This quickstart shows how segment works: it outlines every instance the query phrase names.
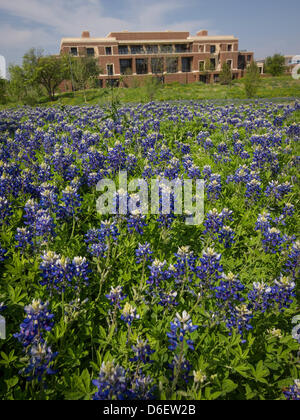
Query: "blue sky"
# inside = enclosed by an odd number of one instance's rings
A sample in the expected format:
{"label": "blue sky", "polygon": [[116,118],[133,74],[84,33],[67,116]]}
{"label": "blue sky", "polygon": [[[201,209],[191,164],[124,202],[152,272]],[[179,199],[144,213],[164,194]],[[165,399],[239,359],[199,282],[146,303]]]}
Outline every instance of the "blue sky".
{"label": "blue sky", "polygon": [[30,47],[42,48],[46,54],[58,53],[61,37],[75,37],[80,36],[82,30],[90,30],[92,36],[99,37],[104,36],[111,31],[126,30],[187,30],[193,34],[202,29],[207,29],[210,34],[223,35],[236,35],[240,40],[240,49],[247,49],[255,52],[255,57],[259,59],[277,52],[285,54],[300,54],[300,0],[294,0],[176,0],[0,0],[0,54],[6,57],[7,63],[20,63],[23,55]]}

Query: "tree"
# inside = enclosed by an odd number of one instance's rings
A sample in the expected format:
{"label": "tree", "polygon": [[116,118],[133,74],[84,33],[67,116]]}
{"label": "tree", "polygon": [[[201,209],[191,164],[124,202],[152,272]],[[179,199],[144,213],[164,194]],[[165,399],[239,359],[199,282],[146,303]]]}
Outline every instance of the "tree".
{"label": "tree", "polygon": [[144,87],[145,95],[148,101],[151,102],[155,99],[155,97],[159,90],[161,86],[161,82],[159,78],[159,77],[150,75],[146,77],[144,83]]}
{"label": "tree", "polygon": [[10,82],[8,88],[8,93],[10,98],[14,101],[21,101],[24,103],[31,105],[35,104],[39,99],[43,92],[41,87],[35,79],[35,72],[38,64],[38,60],[42,57],[42,50],[36,50],[32,48],[28,52],[24,54],[22,66],[16,65],[9,65]]}
{"label": "tree", "polygon": [[74,83],[74,88],[77,90],[83,90],[85,102],[87,102],[86,97],[85,88],[86,90],[88,84],[93,85],[96,79],[101,72],[101,70],[97,62],[97,60],[92,57],[80,57],[78,58],[73,58],[70,62],[69,70],[71,73],[72,83]]}
{"label": "tree", "polygon": [[68,68],[67,61],[65,57],[50,56],[40,57],[34,72],[33,80],[43,86],[46,90],[51,101],[55,99],[55,94],[56,90],[61,83],[68,77]]}
{"label": "tree", "polygon": [[247,69],[246,75],[243,80],[247,97],[249,98],[254,97],[257,91],[260,81],[260,76],[259,69],[256,63],[253,61]]}
{"label": "tree", "polygon": [[220,74],[220,81],[222,85],[230,85],[232,82],[232,77],[231,68],[229,64],[225,62],[224,62],[222,66],[222,70]]}
{"label": "tree", "polygon": [[265,63],[265,68],[266,72],[271,74],[273,76],[279,76],[283,74],[285,70],[285,57],[280,54],[276,54],[272,57],[267,57]]}
{"label": "tree", "polygon": [[7,101],[7,88],[8,82],[0,77],[0,104],[5,104]]}

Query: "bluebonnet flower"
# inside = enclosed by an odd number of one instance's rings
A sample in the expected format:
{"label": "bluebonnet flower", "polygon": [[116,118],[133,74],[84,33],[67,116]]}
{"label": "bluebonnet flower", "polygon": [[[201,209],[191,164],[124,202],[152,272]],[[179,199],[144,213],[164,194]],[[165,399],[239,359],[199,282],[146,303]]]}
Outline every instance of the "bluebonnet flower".
{"label": "bluebonnet flower", "polygon": [[292,217],[294,215],[295,211],[295,207],[294,205],[290,203],[286,203],[283,209],[282,214],[285,217],[289,217],[287,216]]}
{"label": "bluebonnet flower", "polygon": [[293,302],[293,298],[296,296],[295,289],[296,286],[294,281],[287,277],[281,276],[280,280],[275,280],[274,285],[272,288],[272,298],[275,303],[276,306],[277,304],[280,311],[284,308],[289,308],[290,306]]}
{"label": "bluebonnet flower", "polygon": [[259,230],[262,232],[266,232],[271,227],[270,223],[272,222],[272,219],[270,214],[266,212],[261,213],[263,214],[259,214],[257,221],[255,225],[255,230]]}
{"label": "bluebonnet flower", "polygon": [[260,198],[262,190],[261,185],[262,185],[261,182],[255,179],[252,179],[251,181],[246,184],[246,189],[245,196],[249,202],[250,201],[253,202],[258,201],[259,197]]}
{"label": "bluebonnet flower", "polygon": [[52,211],[56,211],[55,210],[58,205],[58,199],[57,195],[53,189],[49,187],[47,188],[43,188],[41,192],[40,193],[41,198],[40,202],[40,206],[44,209],[51,209]]}
{"label": "bluebonnet flower", "polygon": [[287,388],[283,391],[284,395],[287,400],[296,400],[300,401],[300,380],[294,380],[294,384],[288,388]]}
{"label": "bluebonnet flower", "polygon": [[224,243],[225,248],[230,248],[233,243],[235,242],[234,237],[235,239],[235,234],[232,228],[228,226],[223,226],[220,230],[218,234],[219,240],[220,243]]}
{"label": "bluebonnet flower", "polygon": [[8,201],[5,197],[0,197],[0,226],[4,223],[5,223],[7,218],[11,215],[11,207]]}
{"label": "bluebonnet flower", "polygon": [[207,150],[208,150],[214,147],[214,145],[211,139],[209,138],[207,138],[203,144],[204,149]]}
{"label": "bluebonnet flower", "polygon": [[91,382],[99,389],[93,396],[93,400],[123,400],[130,399],[131,393],[129,387],[128,380],[126,377],[126,372],[124,368],[118,365],[115,365],[114,361],[112,362],[104,362],[102,363],[98,379]]}
{"label": "bluebonnet flower", "polygon": [[242,339],[242,343],[245,343],[246,341],[244,338],[246,331],[252,330],[253,328],[251,324],[250,323],[253,316],[252,312],[247,308],[247,305],[243,304],[242,305],[234,307],[230,312],[229,317],[227,320],[226,325],[229,330],[230,330],[229,334],[231,337],[232,333],[232,329],[236,329],[239,334],[241,335]]}
{"label": "bluebonnet flower", "polygon": [[208,180],[212,174],[212,170],[210,166],[209,165],[205,165],[202,171],[202,175],[206,181],[207,180]]}
{"label": "bluebonnet flower", "polygon": [[81,205],[82,200],[76,189],[70,186],[67,186],[62,192],[61,204],[60,204],[58,212],[59,216],[59,217],[64,218],[73,217],[78,211]]}
{"label": "bluebonnet flower", "polygon": [[35,221],[35,230],[34,234],[38,237],[40,237],[44,240],[53,236],[55,227],[54,221],[50,214],[48,210],[38,210],[36,214]]}
{"label": "bluebonnet flower", "polygon": [[58,352],[53,353],[50,347],[48,347],[46,342],[42,343],[38,342],[39,343],[33,343],[29,350],[29,359],[28,366],[24,370],[25,375],[32,374],[26,379],[29,381],[36,379],[40,382],[42,381],[45,374],[50,375],[57,373],[52,369],[54,361],[58,354]]}
{"label": "bluebonnet flower", "polygon": [[289,272],[293,275],[293,278],[296,278],[298,271],[299,273],[300,261],[300,242],[298,241],[294,243],[293,243],[289,252],[286,263],[285,264],[285,270]]}
{"label": "bluebonnet flower", "polygon": [[178,305],[178,301],[177,303],[176,300],[178,293],[175,291],[166,291],[161,289],[158,294],[159,300],[158,304],[161,306],[164,306],[162,307],[170,309],[173,307]]}
{"label": "bluebonnet flower", "polygon": [[281,233],[278,229],[274,228],[267,228],[266,230],[262,232],[263,238],[262,236],[262,240],[263,248],[266,253],[270,253],[275,254],[282,251],[284,242],[285,242],[285,238],[281,235]]}
{"label": "bluebonnet flower", "polygon": [[141,235],[144,233],[144,227],[148,226],[147,225],[146,220],[146,216],[144,215],[139,214],[137,210],[136,212],[138,214],[132,214],[127,217],[127,227],[129,232],[132,233],[134,231]]}
{"label": "bluebonnet flower", "polygon": [[218,174],[212,174],[210,178],[206,185],[206,188],[208,200],[210,200],[214,201],[219,199],[222,189],[221,180],[221,176]]}
{"label": "bluebonnet flower", "polygon": [[141,369],[140,369],[137,375],[136,374],[132,380],[132,399],[137,400],[150,400],[154,399],[154,397],[153,393],[156,387],[157,386],[153,385],[153,380],[149,375],[147,376],[143,374]]}
{"label": "bluebonnet flower", "polygon": [[231,309],[235,306],[240,302],[244,302],[245,299],[243,298],[242,293],[244,291],[245,287],[240,281],[237,276],[230,272],[227,275],[223,273],[222,275],[222,279],[220,282],[219,286],[214,288],[215,292],[215,297],[218,299],[217,304],[218,306]]}
{"label": "bluebonnet flower", "polygon": [[200,179],[201,175],[201,172],[199,167],[193,164],[187,170],[188,177],[192,179]]}
{"label": "bluebonnet flower", "polygon": [[188,346],[191,350],[194,350],[194,344],[191,339],[187,339],[186,335],[195,331],[199,326],[193,325],[189,314],[184,310],[181,316],[178,312],[174,320],[175,321],[170,323],[171,327],[171,332],[166,333],[170,343],[169,349],[173,351],[176,349],[179,344],[185,341]]}
{"label": "bluebonnet flower", "polygon": [[292,331],[292,335],[293,339],[295,339],[300,345],[300,315],[296,315],[292,320],[292,324],[296,324]]}
{"label": "bluebonnet flower", "polygon": [[200,259],[201,265],[196,267],[195,271],[197,276],[200,280],[200,285],[206,288],[212,288],[214,283],[220,278],[223,271],[223,267],[220,263],[221,258],[221,254],[217,254],[213,248],[209,248],[204,250]]}
{"label": "bluebonnet flower", "polygon": [[144,243],[146,244],[139,244],[139,245],[135,252],[137,265],[138,264],[144,261],[151,261],[151,256],[153,253],[153,252],[150,247],[151,247],[149,243],[147,242]]}
{"label": "bluebonnet flower", "polygon": [[248,293],[249,307],[251,309],[254,311],[259,311],[263,313],[272,305],[272,296],[273,292],[271,287],[263,282],[254,282],[253,285],[253,289]]}
{"label": "bluebonnet flower", "polygon": [[167,266],[166,261],[162,262],[157,259],[155,259],[149,267],[150,271],[150,275],[148,281],[147,279],[147,283],[151,285],[152,287],[154,286],[159,287],[160,283],[168,278],[169,278],[169,274],[167,270]]}
{"label": "bluebonnet flower", "polygon": [[121,304],[119,303],[125,299],[127,295],[124,295],[123,292],[123,287],[121,286],[114,287],[112,286],[109,294],[105,295],[108,300],[110,300],[110,305],[115,306],[117,306],[120,310],[121,308]]}
{"label": "bluebonnet flower", "polygon": [[84,283],[87,287],[89,283],[89,279],[88,276],[91,271],[89,268],[89,265],[86,259],[82,257],[78,256],[74,257],[68,268],[69,272],[68,279],[70,283],[71,283],[74,279],[75,283],[74,287],[76,291],[81,285],[81,283]]}
{"label": "bluebonnet flower", "polygon": [[17,232],[15,236],[15,239],[17,242],[16,248],[21,248],[23,252],[26,248],[33,246],[33,241],[32,243],[33,236],[29,229],[25,228],[17,228]]}
{"label": "bluebonnet flower", "polygon": [[140,317],[137,313],[135,308],[127,302],[124,306],[123,310],[122,311],[121,319],[129,326],[131,326],[133,321],[136,319],[139,319]]}
{"label": "bluebonnet flower", "polygon": [[[190,374],[192,367],[192,366],[188,360],[183,356],[180,359],[180,355],[175,354],[171,364],[169,364],[169,367],[172,371],[171,382],[173,382],[175,378],[176,372],[180,372],[180,379],[186,383],[186,384],[193,378]],[[176,386],[177,389],[180,386]]]}
{"label": "bluebonnet flower", "polygon": [[150,356],[156,351],[151,349],[149,344],[147,340],[144,341],[140,339],[137,339],[137,343],[131,347],[135,355],[134,357],[130,359],[130,361],[135,362],[142,362],[143,364],[152,363],[150,359]]}
{"label": "bluebonnet flower", "polygon": [[40,300],[33,300],[32,304],[25,307],[24,309],[27,315],[23,322],[20,326],[20,332],[14,335],[22,345],[26,348],[32,343],[41,339],[43,331],[50,331],[54,325],[53,321],[54,315],[50,313],[48,308],[49,304],[47,303],[43,304]]}
{"label": "bluebonnet flower", "polygon": [[283,199],[286,195],[290,193],[292,189],[292,185],[288,182],[286,182],[283,184],[279,184],[279,182],[277,181],[271,181],[268,186],[264,194],[268,197],[279,201]]}

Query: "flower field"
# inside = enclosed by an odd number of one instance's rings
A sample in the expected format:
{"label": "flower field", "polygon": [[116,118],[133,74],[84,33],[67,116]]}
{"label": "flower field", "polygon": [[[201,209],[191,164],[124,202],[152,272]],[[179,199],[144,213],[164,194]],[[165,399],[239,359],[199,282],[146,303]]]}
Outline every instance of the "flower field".
{"label": "flower field", "polygon": [[[52,108],[20,108],[0,111],[0,313],[2,325],[0,344],[0,399],[144,400],[300,399],[300,327],[298,278],[300,253],[299,230],[299,153],[300,125],[291,121],[300,111],[300,103],[285,105],[266,103],[216,106],[204,103],[152,103],[111,110],[95,106],[71,106]],[[186,223],[185,216],[176,214],[172,205],[169,214],[141,214],[135,213],[102,215],[97,212],[96,203],[99,196],[96,186],[103,178],[117,182],[120,171],[127,171],[128,179],[143,178],[148,184],[153,178],[205,180],[204,220],[202,224],[193,226]],[[125,192],[117,191],[116,200]]]}

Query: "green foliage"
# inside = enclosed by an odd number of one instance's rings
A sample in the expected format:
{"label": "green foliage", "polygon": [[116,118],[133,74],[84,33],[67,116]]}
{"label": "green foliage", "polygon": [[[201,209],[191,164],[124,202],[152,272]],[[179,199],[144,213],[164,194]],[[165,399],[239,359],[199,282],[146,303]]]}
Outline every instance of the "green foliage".
{"label": "green foliage", "polygon": [[40,57],[37,62],[35,69],[33,73],[33,79],[35,83],[37,83],[45,88],[48,94],[50,100],[54,100],[56,90],[61,83],[68,77],[68,70],[67,61],[65,57],[48,56],[46,57]]}
{"label": "green foliage", "polygon": [[256,63],[254,62],[253,61],[247,69],[246,76],[245,76],[243,81],[245,89],[246,95],[249,99],[255,96],[257,92],[260,81],[260,76],[258,67]]}
{"label": "green foliage", "polygon": [[222,85],[230,85],[232,82],[232,77],[231,68],[229,64],[225,62],[224,62],[222,66],[222,70],[220,74],[220,81]]}
{"label": "green foliage", "polygon": [[265,69],[266,73],[270,73],[273,76],[279,76],[283,74],[285,70],[285,59],[283,55],[279,54],[275,54],[275,55],[271,57],[272,56],[267,57],[265,63]]}
{"label": "green foliage", "polygon": [[0,78],[0,104],[5,104],[7,103],[7,99],[8,83],[5,79]]}
{"label": "green foliage", "polygon": [[75,58],[65,57],[68,67],[68,72],[67,76],[69,80],[71,80],[74,90],[82,90],[84,93],[84,99],[86,104],[86,98],[85,91],[88,85],[92,86],[96,81],[97,76],[101,73],[101,70],[96,59],[92,57],[77,57]]}
{"label": "green foliage", "polygon": [[143,87],[144,87],[145,95],[147,101],[152,102],[156,97],[161,87],[161,82],[160,82],[158,77],[148,76],[147,77],[144,82]]}

